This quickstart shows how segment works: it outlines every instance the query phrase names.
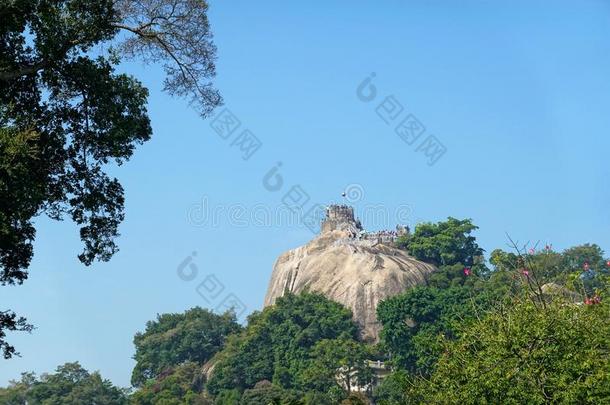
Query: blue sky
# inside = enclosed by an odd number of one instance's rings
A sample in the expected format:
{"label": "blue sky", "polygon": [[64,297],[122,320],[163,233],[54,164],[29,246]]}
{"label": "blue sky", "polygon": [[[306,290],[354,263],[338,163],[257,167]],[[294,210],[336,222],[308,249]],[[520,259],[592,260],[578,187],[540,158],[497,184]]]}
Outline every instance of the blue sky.
{"label": "blue sky", "polygon": [[[31,334],[10,334],[9,339],[24,356],[1,363],[0,384],[27,370],[46,372],[67,361],[78,361],[120,385],[127,386],[133,364],[133,335],[158,313],[180,312],[197,305],[214,308],[231,292],[247,307],[246,313],[260,309],[275,257],[284,251],[307,242],[313,234],[299,223],[277,220],[261,225],[260,216],[271,216],[281,207],[283,195],[296,184],[309,195],[308,205],[340,201],[340,193],[350,184],[363,194],[354,204],[358,213],[378,206],[387,213],[385,220],[364,221],[369,230],[393,225],[399,212],[401,222],[438,221],[450,216],[473,219],[480,228],[476,237],[486,251],[507,247],[507,233],[519,241],[551,243],[558,249],[593,241],[610,253],[610,200],[608,152],[610,144],[610,4],[602,1],[524,1],[498,2],[402,1],[369,2],[351,1],[290,3],[286,2],[212,1],[210,19],[218,48],[217,85],[229,110],[242,122],[239,131],[249,129],[263,144],[247,161],[232,139],[224,140],[182,100],[161,93],[162,72],[157,68],[125,63],[123,68],[139,77],[150,90],[149,109],[154,131],[152,140],[138,149],[132,160],[113,172],[126,190],[126,219],[121,228],[120,251],[111,261],[84,268],[75,257],[82,249],[74,223],[36,219],[38,231],[30,277],[22,286],[2,288],[2,304],[24,315],[38,328]],[[399,119],[413,113],[427,130],[414,145],[407,145],[376,112],[377,106],[390,95],[405,108]],[[446,153],[431,167],[417,145],[431,133],[446,147]],[[284,188],[273,193],[263,186],[263,176],[280,161]],[[358,85],[373,72],[377,98],[367,104],[355,96]],[[189,282],[178,277],[177,268],[195,250],[196,277]],[[205,300],[196,290],[202,282],[211,280],[225,286],[217,298]],[[208,212],[217,212],[217,222],[201,217],[203,200]]]}

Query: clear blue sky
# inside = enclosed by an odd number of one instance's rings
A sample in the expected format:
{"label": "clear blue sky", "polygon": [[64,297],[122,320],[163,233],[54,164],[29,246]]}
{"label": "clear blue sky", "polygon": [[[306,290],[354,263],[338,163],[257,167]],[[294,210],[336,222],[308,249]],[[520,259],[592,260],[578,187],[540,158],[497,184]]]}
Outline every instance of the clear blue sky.
{"label": "clear blue sky", "polygon": [[[40,219],[30,278],[23,286],[2,288],[2,305],[27,316],[37,328],[31,335],[12,333],[9,337],[24,357],[0,363],[1,385],[25,370],[50,371],[63,362],[77,360],[120,385],[127,386],[133,363],[133,335],[158,313],[179,312],[196,305],[209,306],[195,288],[210,273],[226,287],[221,297],[232,291],[249,309],[260,309],[274,260],[281,252],[309,241],[311,232],[299,224],[275,223],[262,227],[243,217],[277,210],[286,189],[297,183],[317,202],[337,201],[346,185],[359,184],[365,192],[355,209],[381,204],[391,213],[406,204],[411,209],[407,223],[469,217],[480,227],[476,237],[487,252],[507,245],[506,232],[517,240],[550,242],[558,249],[593,241],[610,252],[610,201],[608,151],[610,144],[610,4],[605,1],[558,1],[465,2],[423,1],[356,2],[212,1],[210,18],[218,48],[217,84],[229,109],[262,141],[262,147],[246,162],[237,148],[221,138],[182,101],[161,93],[161,70],[136,64],[124,66],[151,89],[149,108],[155,134],[150,142],[139,148],[132,160],[115,172],[126,190],[126,219],[121,227],[120,252],[109,262],[85,268],[75,259],[81,248],[76,225]],[[434,166],[427,166],[425,156],[401,140],[375,112],[376,104],[391,94],[406,108],[403,114],[413,113],[448,150]],[[236,220],[220,214],[218,224],[189,222],[204,197],[210,207],[231,207]],[[378,99],[366,104],[356,97],[356,86],[373,71]],[[279,160],[284,190],[272,193],[263,187],[262,178]],[[193,250],[199,275],[188,283],[177,276],[176,268]],[[387,225],[368,221],[364,226],[374,229]]]}

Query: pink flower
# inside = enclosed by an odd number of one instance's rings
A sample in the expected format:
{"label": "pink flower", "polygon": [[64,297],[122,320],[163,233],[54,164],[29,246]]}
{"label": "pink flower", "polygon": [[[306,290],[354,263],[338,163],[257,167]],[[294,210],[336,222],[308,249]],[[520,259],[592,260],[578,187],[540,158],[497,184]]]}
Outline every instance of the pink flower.
{"label": "pink flower", "polygon": [[534,248],[530,248],[529,250],[529,254],[534,254],[535,253],[535,249]]}
{"label": "pink flower", "polygon": [[528,269],[524,269],[520,272],[526,277],[529,277],[529,271]]}
{"label": "pink flower", "polygon": [[471,269],[469,267],[465,267],[463,270],[463,271],[466,276],[470,276],[471,274]]}
{"label": "pink flower", "polygon": [[608,268],[609,266],[610,268],[610,260],[608,260],[606,264]]}
{"label": "pink flower", "polygon": [[545,250],[547,251],[551,251],[552,249],[552,244],[548,244],[545,246]]}
{"label": "pink flower", "polygon": [[585,305],[592,305],[599,304],[601,301],[601,297],[597,294],[596,294],[592,297],[585,297],[585,299],[584,301]]}

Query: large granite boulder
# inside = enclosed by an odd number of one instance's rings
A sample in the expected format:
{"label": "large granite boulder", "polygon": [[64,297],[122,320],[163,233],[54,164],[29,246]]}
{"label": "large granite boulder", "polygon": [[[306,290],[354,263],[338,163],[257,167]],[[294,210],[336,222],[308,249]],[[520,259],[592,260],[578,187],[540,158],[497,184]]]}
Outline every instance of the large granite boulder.
{"label": "large granite boulder", "polygon": [[320,293],[330,299],[340,303],[352,310],[355,322],[360,325],[364,340],[372,342],[378,341],[380,326],[377,320],[376,309],[379,302],[425,282],[427,275],[435,270],[434,266],[417,260],[394,246],[394,239],[405,229],[400,227],[398,232],[388,231],[369,234],[364,231],[358,221],[354,219],[353,208],[344,206],[329,206],[320,234],[305,245],[283,253],[276,261],[264,302],[265,306],[272,305],[276,299],[287,292],[298,293],[305,290]]}

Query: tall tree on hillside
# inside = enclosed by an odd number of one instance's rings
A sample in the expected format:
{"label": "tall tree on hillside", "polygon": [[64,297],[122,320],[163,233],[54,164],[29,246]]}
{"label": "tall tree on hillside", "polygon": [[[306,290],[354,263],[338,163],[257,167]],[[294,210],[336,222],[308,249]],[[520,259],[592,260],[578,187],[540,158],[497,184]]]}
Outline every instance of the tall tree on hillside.
{"label": "tall tree on hillside", "polygon": [[[215,75],[215,50],[207,16],[208,4],[202,0],[0,0],[0,285],[22,283],[27,277],[27,270],[33,254],[32,244],[36,233],[33,218],[44,213],[55,220],[69,217],[79,226],[84,248],[78,257],[86,266],[97,260],[107,261],[118,249],[115,240],[119,234],[118,228],[124,217],[124,198],[122,185],[104,171],[108,164],[120,165],[131,157],[136,147],[151,137],[151,127],[146,107],[148,92],[135,77],[114,71],[122,59],[137,59],[145,63],[161,63],[166,73],[164,88],[169,94],[184,97],[205,117],[222,101],[210,81]],[[5,356],[11,356],[15,350],[0,335]],[[5,329],[6,324],[0,323],[0,330]]]}
{"label": "tall tree on hillside", "polygon": [[215,358],[214,370],[207,386],[210,393],[217,396],[221,391],[236,389],[242,392],[246,389],[252,388],[260,381],[267,380],[284,389],[305,389],[299,376],[310,366],[314,356],[314,348],[317,343],[325,339],[341,339],[351,341],[357,340],[358,330],[352,319],[351,312],[339,304],[329,300],[322,295],[310,293],[303,293],[298,295],[288,294],[278,299],[276,304],[250,316],[245,330],[227,341],[227,345]]}
{"label": "tall tree on hillside", "polygon": [[158,315],[157,320],[147,322],[145,332],[137,333],[134,338],[136,365],[132,373],[131,383],[138,388],[148,381],[156,378],[164,372],[182,364],[186,362],[191,362],[200,366],[224,347],[225,341],[228,336],[241,330],[234,313],[229,312],[219,315],[196,306],[182,314],[168,314]]}
{"label": "tall tree on hillside", "polygon": [[331,391],[333,387],[338,387],[347,395],[351,394],[352,390],[362,390],[371,388],[374,381],[374,374],[372,369],[368,364],[368,360],[372,357],[370,351],[366,345],[351,339],[325,339],[318,342],[313,348],[309,366],[302,372],[300,377],[303,387],[312,391],[325,392]]}
{"label": "tall tree on hillside", "polygon": [[407,249],[409,253],[418,259],[438,266],[460,264],[466,266],[471,266],[475,264],[478,257],[482,255],[483,251],[476,242],[476,238],[470,234],[478,228],[470,219],[459,220],[450,216],[446,221],[435,223],[424,223],[417,225],[413,234],[401,237],[398,242],[399,246]]}
{"label": "tall tree on hillside", "polygon": [[201,365],[193,362],[187,361],[176,367],[167,369],[157,379],[149,381],[132,394],[129,399],[130,405],[183,405],[210,405],[214,403],[207,398],[203,391],[205,379],[202,372]]}

